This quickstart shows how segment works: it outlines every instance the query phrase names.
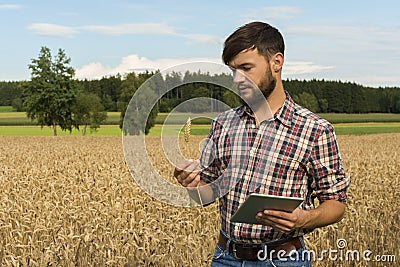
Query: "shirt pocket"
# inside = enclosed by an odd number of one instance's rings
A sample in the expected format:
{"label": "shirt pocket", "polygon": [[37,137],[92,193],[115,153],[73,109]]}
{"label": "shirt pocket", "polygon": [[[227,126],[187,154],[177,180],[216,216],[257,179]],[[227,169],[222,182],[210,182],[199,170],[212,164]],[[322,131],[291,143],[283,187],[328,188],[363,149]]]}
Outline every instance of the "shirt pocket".
{"label": "shirt pocket", "polygon": [[307,184],[306,165],[297,158],[287,157],[277,157],[271,164],[271,169],[267,172],[267,176],[265,180],[265,184],[262,185],[260,189],[260,193],[294,197],[301,197],[305,198],[307,191]]}

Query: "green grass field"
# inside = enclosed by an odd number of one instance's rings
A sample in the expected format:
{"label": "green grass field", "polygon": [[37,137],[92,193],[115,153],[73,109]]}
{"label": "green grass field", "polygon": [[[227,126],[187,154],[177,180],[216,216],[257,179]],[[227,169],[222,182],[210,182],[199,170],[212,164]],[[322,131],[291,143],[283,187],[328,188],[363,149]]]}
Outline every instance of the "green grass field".
{"label": "green grass field", "polygon": [[[400,133],[400,123],[348,123],[344,124],[334,124],[336,135],[362,135],[369,134],[392,133]],[[40,128],[40,126],[0,126],[0,136],[52,136],[54,131],[49,127]],[[182,126],[178,125],[157,125],[150,129],[149,136],[161,136],[161,134],[169,136],[177,135],[181,130]],[[102,125],[97,131],[92,133],[88,130],[86,135],[103,136],[121,136],[122,133],[118,125]],[[204,136],[208,134],[211,125],[191,125],[191,135],[197,135]],[[75,129],[71,133],[62,131],[58,128],[58,136],[77,136],[82,135],[82,132]]]}
{"label": "green grass field", "polygon": [[377,122],[400,122],[400,114],[388,113],[377,113],[357,114],[353,114],[331,113],[323,113],[321,114],[317,114],[321,117],[325,119],[334,124],[343,123],[356,123]]}
{"label": "green grass field", "polygon": [[[175,136],[179,133],[181,135],[183,135],[183,125],[158,125],[159,124],[156,125],[150,129],[149,136],[159,136],[163,135],[170,136]],[[192,125],[191,127],[190,134],[196,136],[205,136],[209,133],[210,127],[210,125]]]}
{"label": "green grass field", "polygon": [[158,115],[155,122],[157,124],[181,124],[186,122],[189,117],[192,119],[192,124],[210,124],[213,118],[215,118],[218,114],[218,112],[210,113],[203,113],[199,114],[191,113],[185,113],[175,112],[170,114],[168,113],[158,113]]}
{"label": "green grass field", "polygon": [[0,106],[0,113],[3,112],[13,112],[14,110],[12,106]]}
{"label": "green grass field", "polygon": [[[53,130],[51,127],[29,126],[0,126],[0,136],[53,136]],[[169,136],[176,136],[178,133],[182,135],[181,129],[182,127],[178,125],[155,125],[150,131],[149,136],[161,136],[161,134]],[[88,128],[86,135],[89,136],[121,136],[122,132],[118,125],[103,125],[96,131],[91,133]],[[207,135],[210,128],[210,126],[206,125],[193,125],[191,128],[191,135]],[[68,131],[62,131],[58,127],[57,132],[58,136],[82,136],[82,130],[73,129],[71,133]]]}
{"label": "green grass field", "polygon": [[346,123],[342,124],[334,124],[335,132],[338,135],[361,135],[369,134],[392,133],[399,133],[400,131],[400,123]]}
{"label": "green grass field", "polygon": [[[318,115],[334,124],[343,123],[355,123],[378,122],[400,122],[400,114],[382,113],[354,114],[323,113]],[[166,124],[180,124],[186,122],[188,117],[194,118],[191,124],[198,124],[202,125],[211,123],[211,118],[215,118],[218,113],[206,113],[202,114],[184,113],[173,113],[171,116],[167,113],[159,113],[155,122],[157,124],[162,124],[166,121]],[[11,106],[0,106],[0,126],[38,125],[26,117],[26,112],[13,112]],[[120,118],[120,112],[107,112],[108,117],[104,125],[118,125]]]}
{"label": "green grass field", "polygon": [[[342,114],[324,113],[326,114],[318,114],[329,121],[335,126],[336,135],[356,135],[400,132],[400,114],[384,114],[380,113],[360,114]],[[159,113],[156,121],[156,125],[150,131],[149,136],[160,136],[162,133],[168,135],[176,135],[189,117],[193,118],[191,130],[191,135],[207,135],[209,131],[211,119],[215,117],[217,113],[194,114],[192,113],[175,113],[171,115],[164,113]],[[11,106],[0,106],[0,136],[5,136],[9,135],[16,136],[49,136],[53,135],[52,128],[48,127],[41,128],[34,122],[27,118],[25,112],[13,112]],[[120,118],[120,112],[108,112],[108,118],[104,125],[96,132],[90,133],[88,129],[87,135],[93,135],[116,136],[121,135],[121,131],[118,126]],[[71,133],[58,130],[58,134],[62,136],[69,135],[82,135],[82,132],[75,129]]]}
{"label": "green grass field", "polygon": [[[318,115],[325,119],[334,124],[341,123],[355,123],[378,122],[400,122],[400,114],[384,113],[353,114],[333,113],[323,113]],[[168,115],[168,113],[159,113],[156,120],[156,124],[163,124],[167,117],[167,124],[171,124],[184,123],[188,117],[195,118],[199,116],[199,114],[187,113],[175,113],[168,117]],[[212,118],[216,117],[219,113],[205,113],[201,115],[200,113],[201,117],[193,120],[191,124],[209,124]]]}

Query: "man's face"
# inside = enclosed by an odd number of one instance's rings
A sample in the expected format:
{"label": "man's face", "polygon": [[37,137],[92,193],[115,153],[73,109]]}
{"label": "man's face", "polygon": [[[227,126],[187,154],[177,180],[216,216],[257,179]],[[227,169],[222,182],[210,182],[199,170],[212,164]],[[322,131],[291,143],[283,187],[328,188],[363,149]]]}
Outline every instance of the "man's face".
{"label": "man's face", "polygon": [[[258,53],[257,48],[252,50],[245,50],[241,52],[229,62],[229,66],[235,69],[234,76],[234,81],[237,85],[239,95],[242,99],[242,103],[245,104],[243,100],[256,105],[260,101],[265,101],[275,88],[276,83],[276,79],[273,77],[269,63],[263,56]],[[254,83],[261,91],[261,92],[255,88]]]}

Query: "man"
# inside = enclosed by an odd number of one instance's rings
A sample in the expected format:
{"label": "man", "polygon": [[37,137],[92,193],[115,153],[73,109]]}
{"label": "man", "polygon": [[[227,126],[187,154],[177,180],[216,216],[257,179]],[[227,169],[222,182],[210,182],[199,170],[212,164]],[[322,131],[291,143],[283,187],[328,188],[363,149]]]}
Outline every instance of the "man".
{"label": "man", "polygon": [[[329,123],[294,102],[283,87],[281,76],[284,59],[284,41],[279,31],[266,23],[252,22],[241,27],[226,39],[222,56],[224,63],[234,69],[235,79],[243,105],[220,114],[213,122],[208,139],[214,146],[212,152],[205,148],[199,161],[187,160],[175,168],[174,175],[181,184],[189,189],[196,188],[199,193],[197,201],[207,203],[216,198],[216,189],[210,185],[228,171],[230,176],[238,176],[228,192],[220,198],[221,233],[212,261],[212,266],[311,266],[308,257],[303,257],[305,248],[302,236],[315,228],[325,226],[339,221],[344,216],[347,191],[350,181],[345,175],[342,165],[337,143],[333,128]],[[255,215],[260,224],[232,223],[230,218],[251,192],[298,197],[304,198],[303,204],[292,212],[265,210]],[[249,88],[247,79],[242,77],[247,77],[256,85],[262,93],[257,95],[256,90]],[[318,207],[313,206],[315,197],[320,201]],[[240,165],[241,172],[231,171]],[[270,143],[273,134],[273,147]],[[194,190],[189,190],[193,196]],[[242,159],[245,163],[239,164]]]}

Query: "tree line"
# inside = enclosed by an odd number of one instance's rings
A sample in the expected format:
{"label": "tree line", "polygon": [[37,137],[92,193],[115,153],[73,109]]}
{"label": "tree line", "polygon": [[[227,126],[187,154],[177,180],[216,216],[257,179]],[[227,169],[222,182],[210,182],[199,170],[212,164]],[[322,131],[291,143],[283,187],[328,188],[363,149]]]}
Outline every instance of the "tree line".
{"label": "tree line", "polygon": [[[314,80],[299,80],[293,79],[283,81],[284,87],[297,102],[315,112],[322,113],[400,113],[400,87],[378,87],[380,88],[366,87],[355,83],[336,81]],[[140,73],[133,72],[125,76],[117,75],[94,80],[75,80],[77,85],[84,93],[92,93],[98,97],[105,111],[121,111],[120,104],[121,101],[126,101],[125,97],[131,97],[128,91],[128,96],[122,91],[126,91],[126,81],[128,77],[130,81],[135,80],[134,87],[138,87],[147,79],[154,75],[154,72]],[[184,101],[193,97],[211,97],[229,104],[232,102],[231,96],[218,86],[212,86],[208,84],[194,83],[173,90],[163,97],[159,102],[159,112],[168,112]],[[0,81],[0,106],[12,106],[15,111],[25,111],[23,104],[25,97],[22,88],[23,81]],[[187,73],[186,76],[194,74]],[[167,76],[167,80],[172,78]]]}
{"label": "tree line", "polygon": [[[130,100],[139,87],[151,78],[152,84],[149,88],[149,95],[144,95],[143,101],[152,98],[156,99],[156,104],[151,111],[145,128],[137,131],[147,133],[152,125],[158,112],[169,112],[178,106],[182,111],[187,111],[181,104],[190,99],[199,98],[195,105],[190,105],[190,111],[200,112],[211,111],[220,111],[224,109],[224,103],[231,107],[239,104],[237,97],[222,85],[232,84],[231,74],[214,74],[188,71],[184,73],[173,72],[162,75],[158,72],[130,73],[126,75],[116,75],[94,80],[80,80],[74,79],[75,70],[69,65],[71,60],[61,48],[55,57],[51,56],[51,51],[46,47],[41,47],[38,58],[32,60],[28,67],[31,71],[31,79],[27,81],[0,82],[0,106],[12,106],[17,111],[26,111],[28,116],[33,120],[37,120],[41,126],[53,126],[56,135],[56,124],[63,130],[82,127],[86,133],[86,127],[96,130],[105,120],[107,111],[114,111],[121,112],[120,126],[122,127],[123,119]],[[400,88],[396,87],[374,88],[348,82],[317,80],[299,80],[293,79],[284,81],[284,87],[291,95],[296,102],[317,113],[400,113]],[[139,102],[135,109],[140,110],[141,106]],[[167,92],[166,88],[173,88]],[[218,101],[209,101],[213,99]]]}

